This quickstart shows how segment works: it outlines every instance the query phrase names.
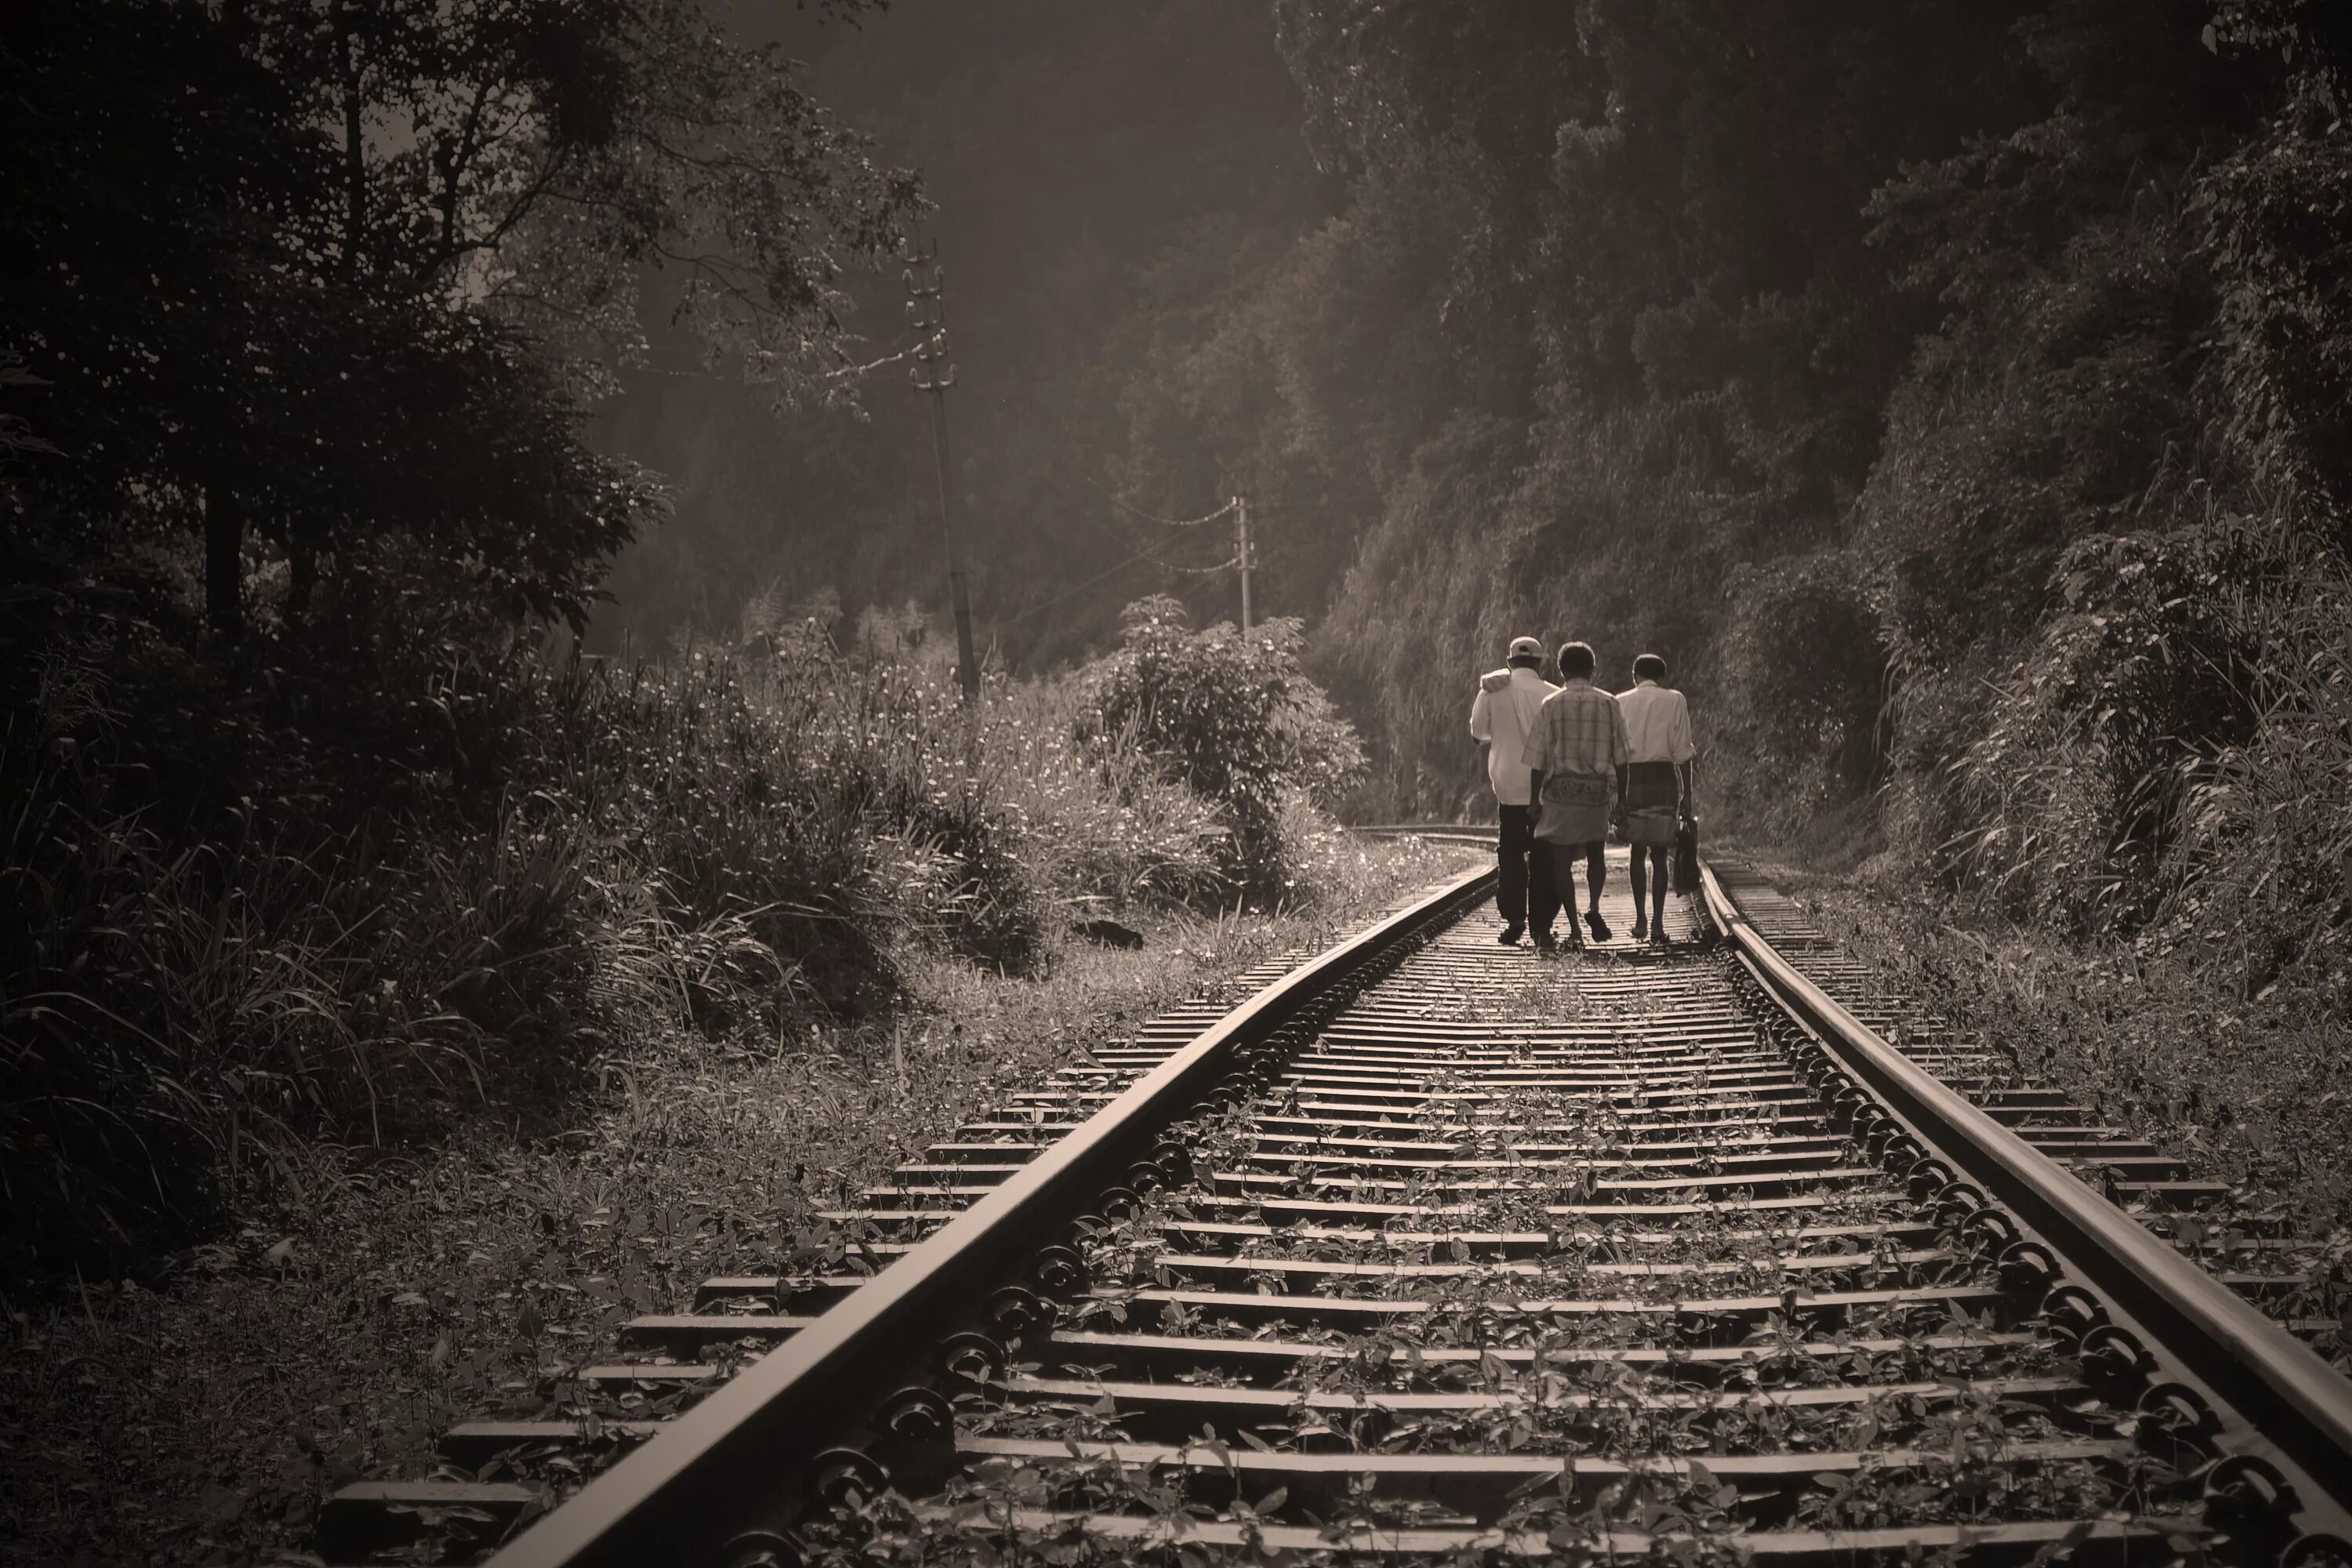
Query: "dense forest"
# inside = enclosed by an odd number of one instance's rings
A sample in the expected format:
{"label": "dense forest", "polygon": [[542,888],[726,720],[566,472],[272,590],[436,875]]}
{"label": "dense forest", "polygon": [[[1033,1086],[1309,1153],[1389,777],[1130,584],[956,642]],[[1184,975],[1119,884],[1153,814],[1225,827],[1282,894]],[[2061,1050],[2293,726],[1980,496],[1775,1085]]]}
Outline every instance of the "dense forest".
{"label": "dense forest", "polygon": [[[767,1032],[887,1005],[890,947],[904,932],[992,963],[1031,963],[1068,902],[1286,897],[1310,885],[1324,811],[1475,812],[1468,681],[1515,632],[1667,656],[1698,717],[1714,827],[1890,864],[2067,936],[2170,932],[2241,996],[2289,982],[2341,1010],[2352,711],[2344,552],[2352,542],[2352,142],[2341,120],[2352,14],[2304,0],[1196,0],[733,8],[678,1],[45,1],[6,37],[0,322],[5,603],[8,1151],[19,1259],[172,1232],[222,1200],[153,1173],[248,1170],[250,1140],[320,1125],[391,1137],[493,1074],[562,1076],[585,1018],[617,1028],[616,996],[686,998],[696,1026]],[[898,252],[940,238],[959,379],[948,408],[992,696],[969,733],[919,657],[940,592],[928,413],[906,386]],[[1267,633],[1234,639],[1224,525],[1170,528],[1250,496]]]}
{"label": "dense forest", "polygon": [[[2322,5],[2147,0],[1778,6],[1677,0],[1433,6],[1192,1],[1133,27],[1101,8],[1039,4],[989,14],[910,4],[829,39],[815,69],[924,163],[948,244],[962,373],[957,461],[983,638],[1013,668],[1051,668],[1115,637],[1118,607],[1147,586],[1181,595],[1203,621],[1233,614],[1225,528],[1167,530],[1240,491],[1256,499],[1260,603],[1308,621],[1307,661],[1365,731],[1374,763],[1362,805],[1381,813],[1477,809],[1475,773],[1459,732],[1466,676],[1517,630],[1668,655],[1711,731],[1709,795],[1727,826],[1869,847],[1885,825],[1916,855],[2074,931],[2139,921],[2257,810],[2286,759],[2251,760],[2263,712],[2335,700],[2334,686],[2281,689],[2283,671],[2320,669],[2344,535],[2344,19]],[[673,525],[624,558],[605,629],[656,640],[688,621],[723,634],[753,588],[856,605],[940,595],[926,432],[913,397],[877,385],[867,416],[796,414],[772,439],[742,395],[638,384],[613,405],[603,435],[686,482]],[[2341,823],[2314,818],[2287,858],[2332,862]]]}
{"label": "dense forest", "polygon": [[[1286,0],[1166,6],[1138,29],[1088,7],[1025,6],[985,23],[905,6],[820,58],[851,96],[925,144],[970,327],[959,464],[984,635],[1014,667],[1048,667],[1109,640],[1119,605],[1146,585],[1182,596],[1203,620],[1233,613],[1223,528],[1167,530],[1238,491],[1256,498],[1260,602],[1308,620],[1307,661],[1365,732],[1373,764],[1360,804],[1381,814],[1477,810],[1481,795],[1459,725],[1467,673],[1518,630],[1668,655],[1709,729],[1708,795],[1722,826],[1855,853],[1890,843],[1910,862],[2065,931],[2129,931],[2181,912],[2208,871],[2253,857],[2287,867],[2229,927],[2277,931],[2276,951],[2243,956],[2255,990],[2299,949],[2297,910],[2340,891],[2340,662],[2347,348],[2343,16],[2318,5],[2147,0],[1778,6],[1677,0],[1408,7]],[[614,623],[656,636],[693,612],[724,630],[747,582],[863,603],[939,595],[920,412],[884,395],[867,424],[815,413],[765,447],[740,422],[714,435],[708,405],[624,398],[612,432],[697,483],[691,513],[625,562]],[[947,105],[962,136],[909,113],[908,100]]]}

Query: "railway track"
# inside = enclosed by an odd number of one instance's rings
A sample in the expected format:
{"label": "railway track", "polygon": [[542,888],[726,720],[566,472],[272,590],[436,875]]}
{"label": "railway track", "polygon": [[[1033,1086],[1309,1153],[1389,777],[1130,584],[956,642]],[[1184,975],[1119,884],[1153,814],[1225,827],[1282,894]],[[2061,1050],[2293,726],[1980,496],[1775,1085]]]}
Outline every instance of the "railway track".
{"label": "railway track", "polygon": [[[2186,1205],[2196,1196],[2131,1143],[1925,1026],[1883,1038],[1762,932],[1710,873],[1705,898],[1669,912],[1677,942],[1662,956],[1619,942],[1549,963],[1492,942],[1489,873],[1466,876],[1268,984],[1237,1008],[1179,1013],[971,1124],[836,1215],[845,1258],[799,1274],[708,1280],[688,1312],[632,1323],[623,1356],[582,1373],[558,1413],[453,1428],[442,1480],[348,1489],[321,1515],[326,1558],[467,1556],[492,1541],[509,1568],[654,1563],[759,1568],[814,1562],[1199,1562],[1281,1555],[1443,1562],[1598,1555],[1774,1562],[1916,1561],[2352,1563],[2352,1387],[2228,1282],[2197,1267],[2079,1176],[2124,1170]],[[620,1455],[551,1515],[526,1523],[553,1479]]]}

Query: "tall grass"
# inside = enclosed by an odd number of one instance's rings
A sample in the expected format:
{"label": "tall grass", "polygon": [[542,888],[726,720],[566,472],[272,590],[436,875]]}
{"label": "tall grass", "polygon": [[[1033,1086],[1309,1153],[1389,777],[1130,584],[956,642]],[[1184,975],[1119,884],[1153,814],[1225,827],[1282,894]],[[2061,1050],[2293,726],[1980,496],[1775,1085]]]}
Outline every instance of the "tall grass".
{"label": "tall grass", "polygon": [[980,713],[977,757],[981,779],[1020,833],[1024,858],[1057,905],[1119,910],[1131,904],[1190,904],[1214,899],[1224,890],[1215,847],[1225,834],[1213,804],[1188,788],[1143,747],[1139,723],[1129,721],[1105,731],[1092,727],[1093,706],[1078,680],[1064,679],[998,685]]}
{"label": "tall grass", "polygon": [[2338,1027],[2352,1022],[2352,574],[2340,561],[2314,550],[2262,591],[2232,597],[2228,632],[2258,671],[2242,690],[2250,724],[2242,739],[2215,748],[2189,773],[2160,872],[2162,890],[2150,922],[2155,938],[2240,999],[2306,1003]]}
{"label": "tall grass", "polygon": [[2276,524],[2226,519],[2172,532],[2085,539],[2062,559],[2061,605],[2022,654],[1994,681],[1946,673],[1916,681],[1904,697],[1905,780],[1894,836],[1909,866],[1948,883],[1976,912],[2071,937],[2136,942],[2213,980],[2222,993],[2249,998],[2290,971],[2313,979],[2343,967],[2352,767],[2352,582],[2342,562]]}
{"label": "tall grass", "polygon": [[[0,742],[8,818],[0,843],[0,1158],[5,1161],[6,1265],[118,1267],[199,1232],[226,1212],[240,1184],[281,1180],[299,1140],[385,1145],[437,1133],[482,1100],[560,1096],[619,1035],[686,1026],[771,1051],[896,1005],[909,955],[934,952],[1015,976],[1046,962],[1073,915],[1143,904],[1223,903],[1224,821],[1127,726],[1103,727],[1082,679],[991,685],[972,708],[922,662],[872,658],[802,628],[656,663],[541,665],[522,655],[454,663],[403,714],[425,713],[444,730],[383,761],[372,796],[307,786],[317,763],[302,733],[264,735],[249,791],[225,811],[160,809],[139,741],[141,691],[108,691],[89,664],[64,660]],[[1301,854],[1283,896],[1307,902],[1319,877],[1345,888],[1345,858],[1312,843],[1313,815],[1302,804]]]}

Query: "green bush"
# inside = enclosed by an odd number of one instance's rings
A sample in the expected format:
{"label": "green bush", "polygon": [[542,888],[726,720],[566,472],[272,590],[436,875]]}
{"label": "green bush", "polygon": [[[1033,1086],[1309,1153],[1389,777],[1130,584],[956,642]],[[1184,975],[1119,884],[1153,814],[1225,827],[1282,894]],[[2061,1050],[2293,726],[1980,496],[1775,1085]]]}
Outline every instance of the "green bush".
{"label": "green bush", "polygon": [[917,944],[1017,974],[1049,953],[1060,910],[1225,900],[1236,886],[1303,902],[1325,886],[1342,898],[1360,873],[1308,795],[1341,784],[1357,760],[1351,734],[1295,668],[1295,622],[1245,640],[1142,619],[1126,648],[1082,676],[989,687],[969,708],[940,668],[860,646],[845,652],[808,623],[658,663],[543,662],[529,646],[395,595],[409,637],[374,633],[376,605],[340,645],[303,661],[275,642],[254,674],[180,659],[132,621],[100,621],[13,649],[11,721],[0,741],[8,832],[0,841],[0,1140],[9,1210],[0,1263],[116,1269],[196,1234],[228,1212],[239,1184],[273,1179],[288,1149],[318,1138],[383,1146],[436,1135],[480,1100],[559,1097],[621,1032],[685,1026],[769,1049],[895,1004],[905,954]]}
{"label": "green bush", "polygon": [[2186,803],[2218,755],[2246,742],[2258,720],[2254,691],[2265,652],[2246,624],[2245,602],[2280,574],[2261,539],[2240,528],[2220,525],[2158,535],[2093,536],[2061,555],[2054,584],[2063,606],[1997,680],[1928,679],[1906,699],[1906,743],[1920,843],[1932,865],[2003,914],[2076,934],[2133,929],[2148,918],[2167,882],[2158,873],[2178,837]]}
{"label": "green bush", "polygon": [[1362,767],[1362,752],[1352,730],[1297,666],[1303,628],[1296,619],[1273,619],[1244,635],[1224,624],[1195,633],[1182,606],[1171,598],[1155,595],[1128,606],[1121,647],[1083,673],[1090,702],[1080,736],[1100,756],[1130,743],[1162,763],[1173,779],[1216,805],[1225,834],[1218,846],[1221,870],[1249,893],[1277,896],[1297,881],[1282,827],[1286,805],[1296,795],[1327,801],[1345,786]]}

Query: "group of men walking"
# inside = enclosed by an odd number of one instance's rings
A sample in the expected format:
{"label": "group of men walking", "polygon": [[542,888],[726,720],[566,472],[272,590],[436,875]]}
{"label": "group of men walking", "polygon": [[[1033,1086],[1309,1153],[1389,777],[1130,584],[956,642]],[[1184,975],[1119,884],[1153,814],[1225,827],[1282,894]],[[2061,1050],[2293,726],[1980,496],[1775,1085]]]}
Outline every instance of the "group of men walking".
{"label": "group of men walking", "polygon": [[1531,926],[1538,952],[1555,951],[1554,918],[1566,907],[1568,943],[1583,945],[1575,907],[1575,867],[1581,861],[1590,897],[1582,925],[1602,942],[1612,935],[1600,908],[1606,871],[1604,848],[1612,823],[1630,847],[1635,938],[1664,945],[1664,912],[1677,829],[1691,817],[1692,765],[1696,755],[1687,705],[1681,692],[1665,688],[1666,666],[1660,656],[1645,653],[1633,663],[1633,687],[1615,695],[1595,686],[1596,656],[1582,641],[1567,643],[1558,651],[1559,686],[1542,678],[1543,646],[1531,637],[1510,642],[1507,667],[1482,677],[1470,718],[1470,732],[1483,749],[1500,814],[1498,910],[1507,924],[1498,941],[1514,946]]}

